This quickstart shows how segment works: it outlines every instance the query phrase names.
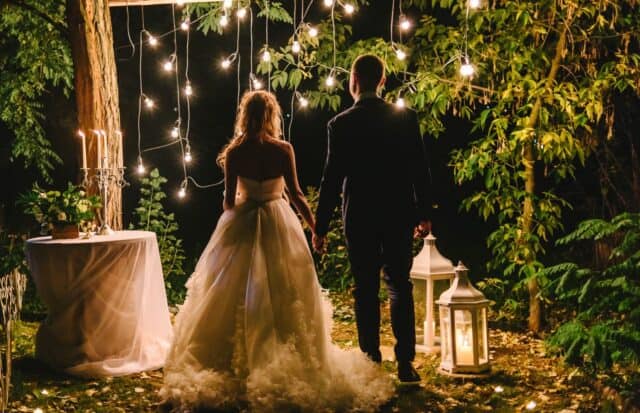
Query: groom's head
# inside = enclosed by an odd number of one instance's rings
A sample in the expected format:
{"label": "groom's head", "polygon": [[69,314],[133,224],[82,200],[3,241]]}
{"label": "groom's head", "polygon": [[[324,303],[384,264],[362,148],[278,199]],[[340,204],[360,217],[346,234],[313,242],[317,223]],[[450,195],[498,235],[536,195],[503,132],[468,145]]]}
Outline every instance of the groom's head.
{"label": "groom's head", "polygon": [[377,92],[379,88],[383,86],[386,79],[384,75],[385,71],[384,67],[384,63],[378,56],[367,54],[356,58],[352,65],[349,88],[351,94],[355,99],[363,93],[370,92]]}

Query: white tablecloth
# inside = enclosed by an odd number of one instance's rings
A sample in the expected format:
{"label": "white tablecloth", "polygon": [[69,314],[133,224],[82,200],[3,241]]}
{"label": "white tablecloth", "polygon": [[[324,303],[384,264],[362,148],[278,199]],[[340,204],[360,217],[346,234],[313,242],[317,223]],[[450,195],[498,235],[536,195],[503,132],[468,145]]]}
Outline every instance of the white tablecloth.
{"label": "white tablecloth", "polygon": [[157,241],[154,233],[141,231],[121,231],[109,236],[96,236],[90,239],[53,240],[49,237],[35,238],[27,242],[27,260],[39,295],[48,309],[48,316],[41,325],[36,336],[36,356],[53,367],[77,376],[94,377],[123,375],[163,367],[172,338],[172,332]]}

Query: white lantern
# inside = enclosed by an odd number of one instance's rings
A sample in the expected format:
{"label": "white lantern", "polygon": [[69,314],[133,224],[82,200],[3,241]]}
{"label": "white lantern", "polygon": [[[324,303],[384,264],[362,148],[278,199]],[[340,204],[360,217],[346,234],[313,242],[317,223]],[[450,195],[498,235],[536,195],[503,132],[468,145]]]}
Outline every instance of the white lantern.
{"label": "white lantern", "polygon": [[424,240],[424,245],[419,254],[414,257],[413,263],[410,274],[414,284],[414,302],[423,305],[416,306],[416,312],[417,318],[422,319],[424,308],[424,316],[422,344],[416,344],[416,351],[428,353],[438,351],[440,340],[439,333],[438,310],[434,302],[434,296],[438,297],[440,293],[449,288],[454,277],[454,267],[451,261],[440,254],[436,247],[436,238],[430,232]]}
{"label": "white lantern", "polygon": [[440,372],[450,375],[471,376],[482,375],[490,370],[489,360],[487,315],[487,311],[489,302],[482,293],[473,287],[468,278],[468,270],[460,261],[455,270],[455,277],[449,289],[441,294],[437,302],[439,306],[442,337],[441,347],[441,359]]}

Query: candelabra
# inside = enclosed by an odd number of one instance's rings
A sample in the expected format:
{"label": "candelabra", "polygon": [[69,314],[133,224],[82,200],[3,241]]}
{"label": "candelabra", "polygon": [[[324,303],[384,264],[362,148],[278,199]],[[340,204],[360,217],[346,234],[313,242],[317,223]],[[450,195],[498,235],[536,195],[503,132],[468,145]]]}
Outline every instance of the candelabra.
{"label": "candelabra", "polygon": [[[129,185],[129,184],[124,177],[125,169],[124,167],[107,167],[105,161],[102,167],[95,168],[96,174],[93,178],[96,179],[102,200],[102,224],[98,232],[99,235],[110,235],[114,233],[107,221],[107,208],[109,197],[109,188],[111,183],[115,184],[117,187],[122,188]],[[82,168],[83,174],[83,185],[86,189],[92,180],[89,177],[89,168]]]}

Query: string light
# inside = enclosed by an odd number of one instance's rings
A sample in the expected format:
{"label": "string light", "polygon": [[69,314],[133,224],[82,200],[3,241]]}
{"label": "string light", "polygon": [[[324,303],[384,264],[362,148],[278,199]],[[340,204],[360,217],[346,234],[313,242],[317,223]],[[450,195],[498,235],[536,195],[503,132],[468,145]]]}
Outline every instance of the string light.
{"label": "string light", "polygon": [[470,77],[475,73],[475,69],[472,64],[471,65],[467,56],[465,59],[465,63],[460,66],[460,71],[459,71],[461,76],[467,78],[465,77]]}
{"label": "string light", "polygon": [[395,106],[398,108],[405,108],[406,104],[404,99],[402,97],[398,97],[398,98],[395,103]]}
{"label": "string light", "polygon": [[324,0],[324,5],[327,7],[332,7],[333,5],[333,0]]}
{"label": "string light", "polygon": [[193,93],[193,89],[190,81],[187,81],[185,87],[184,91],[186,96],[191,96]]}
{"label": "string light", "polygon": [[399,25],[401,30],[406,31],[407,31],[412,27],[412,23],[411,22],[405,15],[401,15],[400,18],[400,23]]}
{"label": "string light", "polygon": [[308,30],[308,32],[309,36],[313,38],[317,37],[319,33],[317,28],[310,26]]}
{"label": "string light", "polygon": [[335,77],[331,74],[329,74],[325,80],[325,85],[328,87],[333,87],[335,84]]}
{"label": "string light", "polygon": [[481,0],[469,0],[469,7],[472,9],[476,9],[480,8],[481,4]]}
{"label": "string light", "polygon": [[291,49],[292,53],[296,54],[300,52],[301,50],[301,46],[299,42],[294,40]]}
{"label": "string light", "polygon": [[236,15],[239,19],[243,19],[246,17],[247,13],[247,9],[243,7],[244,8],[240,8],[236,11]]}
{"label": "string light", "polygon": [[170,132],[172,138],[177,138],[179,137],[180,129],[179,124],[180,126],[180,120],[176,120],[176,125],[172,127],[171,134]]}
{"label": "string light", "polygon": [[221,63],[221,67],[224,69],[228,69],[231,65],[231,61],[227,58],[224,58]]}
{"label": "string light", "polygon": [[225,27],[228,25],[229,21],[229,19],[227,15],[225,14],[221,16],[219,22],[220,26]]}
{"label": "string light", "polygon": [[263,62],[270,62],[271,60],[271,55],[269,51],[267,50],[265,50],[262,55],[262,58]]}
{"label": "string light", "polygon": [[501,393],[505,390],[504,389],[503,387],[498,385],[494,389],[495,393]]}
{"label": "string light", "polygon": [[186,163],[190,163],[192,160],[191,150],[189,145],[186,146],[186,151],[184,156],[184,160]]}
{"label": "string light", "polygon": [[138,158],[137,173],[140,175],[142,175],[146,173],[146,169],[143,163],[142,158],[140,155]]}
{"label": "string light", "polygon": [[232,0],[224,0],[223,5],[224,8],[227,9],[231,8],[232,6]]}
{"label": "string light", "polygon": [[309,102],[307,98],[299,92],[297,91],[296,90],[295,95],[298,100],[298,103],[301,108],[306,108],[309,106]]}
{"label": "string light", "polygon": [[535,401],[531,401],[526,404],[526,409],[528,410],[532,410],[536,408],[537,404]]}
{"label": "string light", "polygon": [[189,30],[190,26],[190,19],[187,18],[181,22],[180,28],[184,31],[185,31]]}
{"label": "string light", "polygon": [[407,55],[405,51],[399,48],[397,48],[395,53],[398,60],[402,61],[406,59]]}
{"label": "string light", "polygon": [[344,10],[346,14],[350,15],[354,13],[355,9],[355,7],[351,4],[345,4],[344,6]]}
{"label": "string light", "polygon": [[155,46],[159,43],[158,42],[157,38],[150,33],[147,32],[148,40],[149,45],[151,46]]}
{"label": "string light", "polygon": [[146,96],[144,98],[144,103],[147,109],[152,109],[155,107],[155,103],[154,100]]}
{"label": "string light", "polygon": [[181,187],[178,192],[178,197],[181,198],[185,198],[186,194],[186,188],[182,187]]}
{"label": "string light", "polygon": [[254,89],[258,90],[262,89],[264,85],[263,85],[262,81],[258,78],[252,73],[250,73],[250,80]]}
{"label": "string light", "polygon": [[163,69],[168,72],[172,71],[174,67],[174,63],[176,58],[176,54],[172,54],[169,59],[163,63]]}

